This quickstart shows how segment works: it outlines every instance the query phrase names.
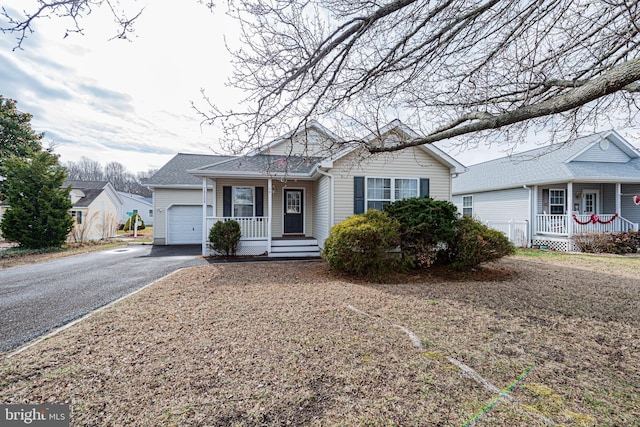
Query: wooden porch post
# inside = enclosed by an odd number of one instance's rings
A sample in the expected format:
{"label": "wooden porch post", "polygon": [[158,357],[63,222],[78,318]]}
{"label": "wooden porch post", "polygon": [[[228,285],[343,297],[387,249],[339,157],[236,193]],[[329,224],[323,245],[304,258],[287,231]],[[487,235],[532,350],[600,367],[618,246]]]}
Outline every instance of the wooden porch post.
{"label": "wooden porch post", "polygon": [[621,183],[617,181],[616,186],[616,197],[615,201],[616,205],[616,209],[615,213],[618,213],[618,215],[622,216],[621,207],[621,197],[622,199]]}
{"label": "wooden porch post", "polygon": [[273,187],[273,182],[271,177],[268,180],[268,209],[267,207],[268,212],[267,216],[268,220],[267,247],[267,251],[269,255],[271,253],[272,231],[272,209]]}

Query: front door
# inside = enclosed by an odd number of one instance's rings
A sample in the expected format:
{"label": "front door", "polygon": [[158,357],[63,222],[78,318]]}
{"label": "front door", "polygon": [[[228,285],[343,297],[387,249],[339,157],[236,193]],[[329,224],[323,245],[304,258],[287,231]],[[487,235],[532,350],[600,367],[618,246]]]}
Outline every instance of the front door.
{"label": "front door", "polygon": [[284,192],[284,234],[303,234],[303,190],[285,189]]}

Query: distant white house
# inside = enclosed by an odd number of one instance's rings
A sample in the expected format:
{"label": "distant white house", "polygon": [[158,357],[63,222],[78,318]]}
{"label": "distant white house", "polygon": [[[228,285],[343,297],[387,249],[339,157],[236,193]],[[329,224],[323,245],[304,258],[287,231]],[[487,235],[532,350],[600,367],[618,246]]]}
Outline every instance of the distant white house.
{"label": "distant white house", "polygon": [[127,213],[131,212],[139,214],[146,226],[153,226],[153,204],[151,198],[146,198],[140,195],[122,192],[118,192],[123,202],[124,207],[121,219],[121,224],[125,224],[130,215]]}
{"label": "distant white house", "polygon": [[63,187],[71,187],[70,194],[72,206],[70,212],[75,221],[74,227],[68,240],[74,241],[97,240],[116,236],[123,210],[123,201],[111,183],[104,181],[90,181],[66,180]]}
{"label": "distant white house", "polygon": [[640,151],[614,131],[606,131],[570,141],[552,145],[471,166],[467,172],[453,179],[453,202],[461,213],[471,215],[506,233],[515,244],[540,246],[558,250],[574,250],[573,235],[586,232],[616,232],[637,229],[640,222],[640,207],[635,205],[634,196],[640,194]]}

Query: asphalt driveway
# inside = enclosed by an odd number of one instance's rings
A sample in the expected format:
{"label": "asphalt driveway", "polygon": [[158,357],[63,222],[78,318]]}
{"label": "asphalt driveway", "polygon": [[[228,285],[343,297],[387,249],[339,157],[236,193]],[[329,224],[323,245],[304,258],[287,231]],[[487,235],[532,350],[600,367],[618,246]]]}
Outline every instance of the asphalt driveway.
{"label": "asphalt driveway", "polygon": [[176,246],[131,245],[123,247],[62,258],[40,263],[0,270],[0,351],[11,350],[55,328],[63,325],[138,289],[180,268],[207,263],[200,255],[200,245]]}

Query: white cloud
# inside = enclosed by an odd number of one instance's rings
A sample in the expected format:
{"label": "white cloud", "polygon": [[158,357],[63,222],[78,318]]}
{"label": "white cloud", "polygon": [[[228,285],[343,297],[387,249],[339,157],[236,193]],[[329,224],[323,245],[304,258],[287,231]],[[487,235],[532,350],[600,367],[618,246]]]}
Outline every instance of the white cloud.
{"label": "white cloud", "polygon": [[[233,96],[224,85],[231,68],[223,41],[224,34],[234,34],[223,9],[213,14],[204,6],[194,1],[179,2],[154,2],[147,5],[138,22],[132,41],[109,40],[117,30],[107,10],[96,9],[81,25],[85,28],[84,35],[74,34],[64,37],[67,22],[57,19],[35,21],[35,32],[23,43],[24,50],[13,50],[16,41],[8,35],[0,39],[0,80],[7,85],[1,89],[3,96],[17,100],[20,109],[33,115],[32,124],[36,130],[46,132],[45,143],[53,140],[63,161],[76,160],[84,156],[103,162],[120,161],[134,172],[160,166],[176,152],[209,152],[210,147],[215,147],[219,133],[209,126],[201,127],[201,120],[191,106],[191,101],[201,102],[201,87],[214,99],[220,93],[226,100]],[[135,12],[136,2],[123,2],[124,6]]]}

